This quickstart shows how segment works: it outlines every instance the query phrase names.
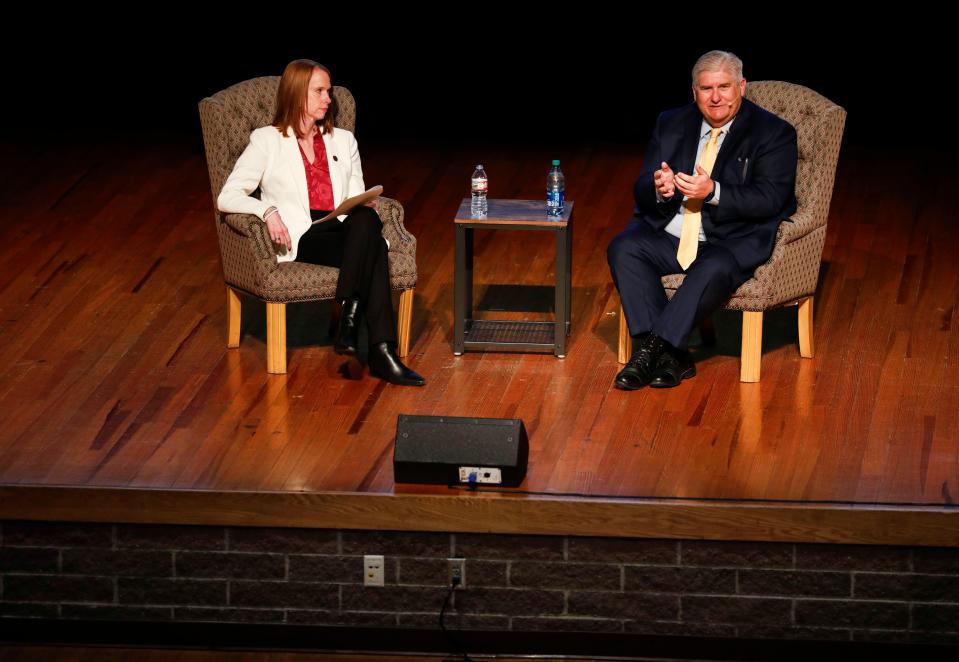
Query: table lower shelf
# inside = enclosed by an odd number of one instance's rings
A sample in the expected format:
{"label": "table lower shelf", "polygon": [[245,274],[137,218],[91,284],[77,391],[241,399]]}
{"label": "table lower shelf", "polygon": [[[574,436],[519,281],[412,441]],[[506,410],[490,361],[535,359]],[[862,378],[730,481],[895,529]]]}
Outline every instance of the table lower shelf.
{"label": "table lower shelf", "polygon": [[464,349],[535,351],[540,350],[554,351],[556,322],[540,322],[505,320],[465,320]]}

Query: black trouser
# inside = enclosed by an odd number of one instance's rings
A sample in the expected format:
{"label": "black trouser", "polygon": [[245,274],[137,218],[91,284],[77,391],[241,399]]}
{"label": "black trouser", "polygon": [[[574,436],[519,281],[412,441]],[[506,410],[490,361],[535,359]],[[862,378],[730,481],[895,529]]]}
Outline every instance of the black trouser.
{"label": "black trouser", "polygon": [[[340,300],[358,296],[367,321],[370,345],[385,342],[396,344],[396,325],[392,306],[387,245],[382,235],[382,222],[374,210],[363,205],[353,209],[342,223],[335,218],[313,225],[301,238],[298,244],[296,261],[335,267],[340,269],[335,297]],[[322,218],[330,212],[311,210],[312,219]]]}
{"label": "black trouser", "polygon": [[661,280],[662,276],[684,272],[676,257],[679,239],[663,231],[654,230],[642,222],[633,222],[611,241],[607,253],[611,274],[620,295],[630,334],[634,335],[651,331],[677,348],[685,349],[689,333],[703,319],[724,304],[738,287],[752,276],[754,269],[744,270],[727,248],[705,242],[699,242],[697,257],[686,272],[684,281],[671,300],[667,299]]}

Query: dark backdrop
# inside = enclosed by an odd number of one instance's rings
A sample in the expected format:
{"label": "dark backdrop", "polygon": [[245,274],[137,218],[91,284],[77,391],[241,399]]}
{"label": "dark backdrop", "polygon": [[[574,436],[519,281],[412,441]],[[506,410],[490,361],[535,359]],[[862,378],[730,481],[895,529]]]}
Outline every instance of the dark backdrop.
{"label": "dark backdrop", "polygon": [[121,8],[100,16],[89,13],[57,16],[52,25],[27,23],[3,46],[8,94],[3,104],[5,138],[47,146],[76,137],[96,135],[155,136],[175,134],[199,140],[198,100],[238,81],[261,75],[279,74],[290,59],[307,56],[331,67],[335,83],[351,88],[358,102],[359,140],[561,145],[587,141],[644,143],[658,111],[690,101],[690,67],[701,52],[715,47],[734,51],[744,59],[746,80],[777,79],[808,85],[849,110],[846,144],[867,144],[876,137],[891,149],[925,144],[933,126],[923,114],[925,107],[953,108],[952,50],[957,39],[949,36],[944,18],[891,19],[838,23],[828,7],[803,18],[788,17],[785,7],[768,6],[748,24],[721,10],[726,19],[702,33],[716,36],[687,40],[682,22],[672,12],[658,16],[648,6],[613,14],[609,7],[579,4],[576,13],[558,15],[558,28],[547,30],[547,16],[518,23],[508,6],[480,5],[482,19],[424,17],[411,10],[402,16],[384,17],[361,5],[342,15],[316,8],[300,19],[288,8],[276,7],[258,14],[213,16],[184,8],[161,14],[148,10],[141,20],[123,16]]}

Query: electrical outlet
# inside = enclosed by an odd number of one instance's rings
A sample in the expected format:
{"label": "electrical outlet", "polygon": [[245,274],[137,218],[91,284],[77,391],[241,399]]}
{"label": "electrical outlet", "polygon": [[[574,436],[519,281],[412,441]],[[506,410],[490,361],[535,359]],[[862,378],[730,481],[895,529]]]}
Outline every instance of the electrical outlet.
{"label": "electrical outlet", "polygon": [[449,583],[457,589],[464,589],[466,585],[465,558],[448,558]]}
{"label": "electrical outlet", "polygon": [[380,555],[366,555],[363,557],[364,569],[364,585],[381,587],[384,586],[385,570],[385,565],[384,556]]}

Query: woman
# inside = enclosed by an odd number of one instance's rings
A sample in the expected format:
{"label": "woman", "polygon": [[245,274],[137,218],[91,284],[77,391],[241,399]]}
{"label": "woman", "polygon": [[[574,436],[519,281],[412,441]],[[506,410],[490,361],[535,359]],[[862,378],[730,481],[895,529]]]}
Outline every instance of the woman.
{"label": "woman", "polygon": [[[368,361],[371,372],[394,384],[423,386],[424,378],[404,365],[395,354],[396,334],[391,298],[386,240],[382,236],[382,224],[374,208],[359,206],[345,215],[312,225],[312,220],[324,217],[345,199],[363,192],[365,188],[356,140],[351,132],[334,126],[335,105],[331,95],[331,77],[328,68],[309,60],[295,60],[286,67],[279,84],[275,116],[271,125],[252,131],[249,144],[234,167],[216,202],[222,212],[255,214],[266,223],[271,240],[279,247],[278,262],[298,261],[340,268],[336,297],[343,305],[338,336],[334,348],[338,354],[357,355],[358,331],[362,316],[366,316],[370,345]],[[259,187],[261,199],[250,196]]]}

